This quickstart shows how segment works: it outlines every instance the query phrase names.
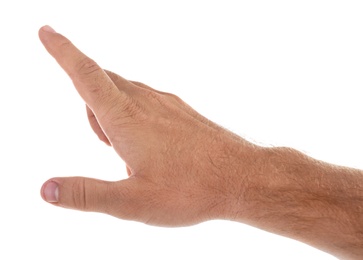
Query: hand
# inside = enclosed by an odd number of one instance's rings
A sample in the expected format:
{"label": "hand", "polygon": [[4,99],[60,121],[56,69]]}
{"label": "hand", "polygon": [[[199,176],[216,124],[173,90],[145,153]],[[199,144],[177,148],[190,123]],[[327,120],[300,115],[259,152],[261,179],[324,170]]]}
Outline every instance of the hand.
{"label": "hand", "polygon": [[52,178],[43,185],[41,192],[43,199],[57,206],[81,210],[103,212],[124,219],[135,220],[154,225],[171,226],[192,225],[206,220],[218,218],[227,218],[228,207],[241,193],[240,189],[244,186],[242,181],[251,168],[251,154],[256,153],[257,147],[213,123],[199,114],[175,95],[158,91],[144,84],[127,80],[109,71],[105,71],[80,51],[66,38],[46,26],[39,30],[39,37],[47,50],[72,79],[75,87],[87,105],[87,115],[92,128],[100,140],[113,147],[120,157],[125,161],[129,178],[116,182],[108,182],[94,179],[78,177],[64,178]]}
{"label": "hand", "polygon": [[252,144],[211,122],[199,114],[176,96],[155,90],[141,83],[129,81],[111,72],[104,71],[96,63],[81,52],[67,38],[44,26],[39,32],[40,39],[48,51],[68,74],[87,105],[87,113],[91,126],[100,139],[113,147],[126,164],[129,178],[118,182],[109,182],[81,177],[49,179],[43,186],[41,192],[43,198],[54,205],[81,210],[102,212],[124,219],[135,220],[154,225],[171,226],[185,226],[212,219],[231,219],[298,240],[345,259],[361,259],[363,254],[362,222],[363,180],[363,171],[329,164],[316,160],[290,148],[262,148]]}

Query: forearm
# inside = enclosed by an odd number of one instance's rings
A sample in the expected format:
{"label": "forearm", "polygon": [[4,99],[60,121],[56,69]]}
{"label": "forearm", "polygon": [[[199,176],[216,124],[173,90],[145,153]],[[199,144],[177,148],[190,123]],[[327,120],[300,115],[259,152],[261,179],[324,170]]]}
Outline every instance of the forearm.
{"label": "forearm", "polygon": [[239,184],[241,188],[240,193],[233,202],[230,218],[234,220],[249,224],[265,230],[298,240],[345,259],[361,259],[363,253],[363,171],[328,164],[314,159],[294,150],[285,148],[263,148],[260,154],[262,159],[258,160],[251,168],[247,178],[243,176],[244,182]]}

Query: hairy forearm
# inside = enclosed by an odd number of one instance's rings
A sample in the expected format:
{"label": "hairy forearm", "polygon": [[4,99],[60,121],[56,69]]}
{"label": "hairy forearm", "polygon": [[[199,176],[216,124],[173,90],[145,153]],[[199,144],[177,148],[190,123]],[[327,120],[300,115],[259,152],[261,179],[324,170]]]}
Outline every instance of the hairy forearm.
{"label": "hairy forearm", "polygon": [[235,197],[230,215],[231,219],[252,225],[262,229],[304,242],[343,259],[361,259],[363,255],[363,171],[328,164],[314,159],[292,149],[284,148],[261,148],[261,157],[248,172],[244,172],[243,183],[239,183],[240,187],[240,194]]}

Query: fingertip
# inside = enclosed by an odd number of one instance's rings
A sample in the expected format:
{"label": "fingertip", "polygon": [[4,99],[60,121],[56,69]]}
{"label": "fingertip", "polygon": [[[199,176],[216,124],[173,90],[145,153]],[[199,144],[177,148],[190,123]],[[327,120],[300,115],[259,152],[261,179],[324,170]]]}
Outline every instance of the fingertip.
{"label": "fingertip", "polygon": [[48,37],[52,35],[56,34],[56,32],[53,28],[48,25],[44,25],[46,26],[43,26],[39,29],[38,34],[39,38],[42,42],[44,45],[48,41]]}
{"label": "fingertip", "polygon": [[47,25],[44,26],[39,29],[48,33],[56,33],[56,32],[51,26]]}
{"label": "fingertip", "polygon": [[59,184],[56,181],[52,180],[48,180],[42,185],[41,192],[41,197],[47,202],[53,203],[58,202],[59,198],[59,187],[58,189]]}

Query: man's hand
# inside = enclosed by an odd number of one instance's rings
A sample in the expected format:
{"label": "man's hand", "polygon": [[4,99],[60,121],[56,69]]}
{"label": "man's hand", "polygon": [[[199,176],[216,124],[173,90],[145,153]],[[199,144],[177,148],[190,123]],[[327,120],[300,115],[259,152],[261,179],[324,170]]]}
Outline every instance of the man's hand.
{"label": "man's hand", "polygon": [[363,171],[328,164],[314,159],[290,148],[264,148],[252,144],[204,118],[176,96],[155,90],[141,83],[129,81],[111,72],[105,71],[80,51],[66,38],[46,26],[39,30],[39,37],[48,51],[72,79],[75,87],[87,105],[87,114],[92,128],[101,140],[114,148],[121,158],[125,161],[129,178],[118,182],[109,182],[82,177],[52,178],[43,185],[41,192],[43,199],[55,205],[79,210],[103,212],[124,219],[134,220],[154,225],[169,226],[185,226],[212,219],[229,219],[255,226],[268,231],[296,239],[345,259],[361,259],[363,255]]}
{"label": "man's hand", "polygon": [[[43,185],[41,193],[45,200],[55,205],[79,210],[103,212],[124,219],[135,220],[154,225],[171,226],[189,225],[210,219],[223,218],[229,201],[234,199],[239,192],[235,190],[245,174],[249,174],[250,154],[257,149],[249,143],[211,122],[199,114],[175,95],[158,91],[141,83],[129,81],[111,72],[105,71],[80,51],[66,38],[46,26],[39,30],[39,37],[48,51],[71,78],[77,90],[87,105],[87,114],[92,128],[99,138],[107,144],[112,146],[121,158],[125,161],[129,178],[118,182],[109,182],[81,177],[63,178],[52,178]],[[236,173],[235,164],[240,165],[246,162],[243,171]]]}

